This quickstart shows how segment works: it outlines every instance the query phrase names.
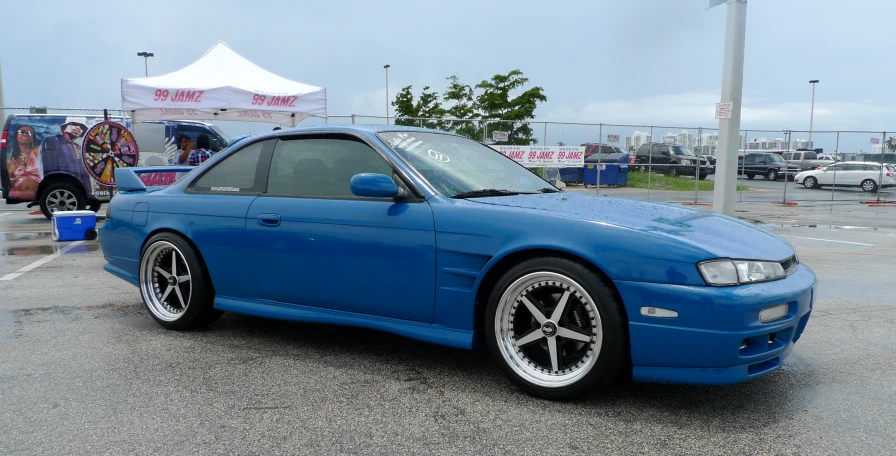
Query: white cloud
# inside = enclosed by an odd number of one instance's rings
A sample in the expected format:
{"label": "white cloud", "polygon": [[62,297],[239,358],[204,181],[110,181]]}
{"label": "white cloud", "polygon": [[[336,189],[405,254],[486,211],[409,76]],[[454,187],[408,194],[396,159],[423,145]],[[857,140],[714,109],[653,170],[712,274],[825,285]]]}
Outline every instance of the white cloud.
{"label": "white cloud", "polygon": [[[602,100],[589,102],[579,109],[563,105],[536,119],[540,121],[572,122],[693,127],[718,127],[718,121],[714,117],[715,103],[720,100],[719,94],[706,92],[692,92],[686,93],[661,95],[632,100]],[[815,101],[813,130],[880,130],[886,128],[885,124],[894,107],[877,104],[869,101]],[[811,106],[810,102],[800,103],[792,102],[770,103],[766,100],[744,98],[742,114],[742,129],[808,130]]]}

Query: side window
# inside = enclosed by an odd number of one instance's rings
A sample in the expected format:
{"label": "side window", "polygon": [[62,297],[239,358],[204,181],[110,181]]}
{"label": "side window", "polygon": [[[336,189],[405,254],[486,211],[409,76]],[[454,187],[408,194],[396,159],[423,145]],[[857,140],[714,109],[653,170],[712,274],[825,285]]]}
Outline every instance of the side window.
{"label": "side window", "polygon": [[257,179],[257,175],[260,159],[265,146],[273,142],[269,140],[249,145],[233,153],[220,162],[216,164],[193,184],[192,189],[196,191],[231,194],[236,193],[244,194],[249,193],[260,193],[263,189],[263,179]]}
{"label": "side window", "polygon": [[662,146],[660,153],[661,155],[666,156],[670,156],[670,151],[668,146]]}
{"label": "side window", "polygon": [[660,145],[653,145],[651,151],[651,155],[659,156],[661,147]]}
{"label": "side window", "polygon": [[362,141],[347,137],[343,138],[303,138],[280,140],[274,150],[268,182],[267,194],[273,196],[308,196],[338,198],[351,198],[356,196],[351,192],[350,183],[352,176],[361,173],[378,173],[393,177],[392,166],[373,149]]}
{"label": "side window", "polygon": [[871,165],[861,165],[865,171],[873,171],[878,172],[880,171],[880,167],[879,166]]}

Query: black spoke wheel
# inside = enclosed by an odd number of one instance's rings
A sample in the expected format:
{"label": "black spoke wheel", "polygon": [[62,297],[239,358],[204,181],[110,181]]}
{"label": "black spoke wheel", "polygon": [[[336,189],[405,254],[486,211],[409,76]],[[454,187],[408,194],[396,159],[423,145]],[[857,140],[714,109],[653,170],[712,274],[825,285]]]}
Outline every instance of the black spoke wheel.
{"label": "black spoke wheel", "polygon": [[598,390],[610,384],[621,371],[627,351],[627,339],[624,328],[624,312],[616,295],[595,272],[576,262],[564,259],[547,257],[525,261],[506,272],[491,292],[485,320],[486,337],[491,353],[507,376],[530,394],[549,399],[567,399]]}
{"label": "black spoke wheel", "polygon": [[214,292],[205,267],[194,248],[181,237],[172,233],[160,233],[153,236],[146,244],[141,255],[138,280],[142,298],[153,318],[162,326],[169,329],[182,330],[190,329],[210,323],[218,319],[224,313],[213,308]]}

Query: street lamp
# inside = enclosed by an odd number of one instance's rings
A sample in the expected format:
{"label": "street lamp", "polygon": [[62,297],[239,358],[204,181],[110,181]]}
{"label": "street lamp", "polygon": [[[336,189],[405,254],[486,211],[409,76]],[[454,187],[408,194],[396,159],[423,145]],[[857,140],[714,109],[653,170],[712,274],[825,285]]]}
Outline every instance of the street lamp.
{"label": "street lamp", "polygon": [[145,61],[145,74],[148,78],[148,58],[154,56],[154,54],[149,52],[141,52],[137,53],[137,56],[142,57],[144,57]]}
{"label": "street lamp", "polygon": [[391,65],[387,64],[385,65],[384,65],[386,81],[386,118],[387,126],[389,123],[389,105],[388,84],[388,70],[390,66]]}
{"label": "street lamp", "polygon": [[814,115],[814,105],[815,89],[815,85],[821,81],[817,80],[810,80],[809,83],[812,84],[812,101],[810,113],[810,118],[809,141],[809,145],[813,151],[815,149],[812,141],[812,134]]}

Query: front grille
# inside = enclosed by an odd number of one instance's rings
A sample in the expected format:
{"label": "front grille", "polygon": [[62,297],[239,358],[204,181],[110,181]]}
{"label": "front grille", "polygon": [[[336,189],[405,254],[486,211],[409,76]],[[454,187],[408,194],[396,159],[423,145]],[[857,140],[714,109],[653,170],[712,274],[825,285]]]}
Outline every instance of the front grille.
{"label": "front grille", "polygon": [[793,256],[785,260],[780,262],[780,264],[785,272],[785,275],[789,276],[791,274],[796,271],[799,264],[799,259],[795,253]]}

